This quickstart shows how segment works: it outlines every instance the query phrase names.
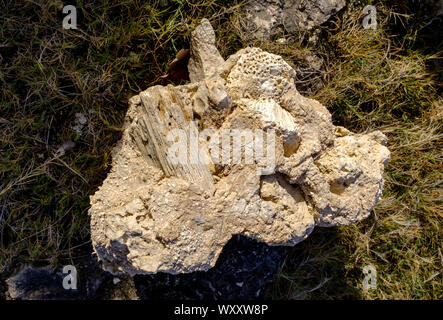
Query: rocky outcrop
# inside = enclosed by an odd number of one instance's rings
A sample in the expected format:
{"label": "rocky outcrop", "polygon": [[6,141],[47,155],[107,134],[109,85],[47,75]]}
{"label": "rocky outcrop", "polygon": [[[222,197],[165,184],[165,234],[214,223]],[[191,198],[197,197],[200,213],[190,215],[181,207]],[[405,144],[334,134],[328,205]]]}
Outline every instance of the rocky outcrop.
{"label": "rocky outcrop", "polygon": [[65,289],[62,285],[67,274],[62,272],[64,266],[52,267],[27,266],[16,273],[8,277],[0,272],[0,300],[129,300],[209,300],[226,300],[239,299],[246,300],[263,299],[272,283],[274,275],[281,267],[286,255],[286,247],[271,246],[240,236],[234,236],[224,247],[214,267],[206,272],[196,272],[176,275],[161,273],[153,275],[138,275],[134,277],[127,275],[114,276],[102,270],[95,256],[91,255],[82,256],[71,262],[77,271],[77,289]]}
{"label": "rocky outcrop", "polygon": [[60,266],[55,268],[48,266],[44,267],[30,266],[26,266],[6,279],[5,283],[7,288],[6,293],[6,298],[16,300],[87,300],[97,298],[97,293],[101,285],[110,277],[109,273],[103,271],[99,266],[95,258],[82,257],[75,265],[76,275],[75,286],[64,287],[64,283],[73,284],[72,280],[67,280],[66,277],[73,274],[71,270],[64,272],[64,266]]}
{"label": "rocky outcrop", "polygon": [[91,198],[91,235],[94,248],[105,269],[113,273],[144,274],[163,272],[174,274],[208,270],[214,265],[223,247],[233,235],[243,235],[271,245],[293,245],[307,238],[315,226],[330,226],[350,224],[367,217],[381,195],[384,167],[389,157],[385,136],[379,131],[367,134],[354,134],[344,128],[333,126],[329,111],[318,102],[300,95],[294,84],[294,70],[279,56],[254,48],[244,48],[224,61],[215,47],[215,35],[208,21],[204,20],[192,35],[189,67],[191,83],[179,86],[154,86],[131,98],[122,138],[113,151],[112,168],[103,184]]}
{"label": "rocky outcrop", "polygon": [[345,7],[345,0],[250,0],[244,8],[245,18],[243,21],[244,28],[246,32],[245,34],[253,38],[261,40],[268,40],[274,35],[285,32],[290,33],[298,31],[308,31],[319,26],[325,22],[333,15]]}

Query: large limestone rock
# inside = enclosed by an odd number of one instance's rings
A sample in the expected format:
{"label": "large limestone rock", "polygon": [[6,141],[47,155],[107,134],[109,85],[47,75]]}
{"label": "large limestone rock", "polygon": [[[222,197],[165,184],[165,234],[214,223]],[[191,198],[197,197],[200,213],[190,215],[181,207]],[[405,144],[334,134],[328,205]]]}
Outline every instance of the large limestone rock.
{"label": "large limestone rock", "polygon": [[233,235],[239,234],[273,245],[293,245],[307,238],[315,226],[330,226],[350,224],[367,217],[381,195],[383,169],[389,157],[385,136],[378,131],[367,134],[355,134],[332,124],[329,111],[318,102],[301,96],[294,85],[294,70],[279,56],[254,48],[244,48],[224,61],[215,47],[215,35],[207,19],[192,34],[190,68],[191,83],[179,86],[154,86],[131,98],[122,138],[113,151],[112,169],[101,187],[91,198],[91,232],[94,249],[106,269],[113,273],[145,274],[163,272],[175,274],[209,269],[214,265],[223,247]]}

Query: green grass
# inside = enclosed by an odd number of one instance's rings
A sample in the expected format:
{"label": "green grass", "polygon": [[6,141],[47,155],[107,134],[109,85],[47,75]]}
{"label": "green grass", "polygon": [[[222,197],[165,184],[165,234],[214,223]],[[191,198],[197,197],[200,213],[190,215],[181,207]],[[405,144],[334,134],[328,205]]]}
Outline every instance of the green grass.
{"label": "green grass", "polygon": [[[443,102],[436,87],[439,75],[428,69],[427,63],[440,59],[438,49],[417,48],[414,43],[403,41],[408,35],[397,36],[392,31],[393,9],[378,3],[379,25],[376,32],[361,29],[359,11],[351,7],[335,25],[327,30],[328,41],[320,51],[326,52],[329,62],[325,76],[325,87],[314,96],[327,106],[333,114],[334,122],[358,132],[379,129],[389,137],[388,146],[392,153],[385,175],[385,186],[382,198],[367,220],[352,226],[318,230],[307,240],[294,248],[275,284],[272,293],[274,297],[284,298],[339,299],[439,299],[443,298],[442,281],[442,196],[442,128]],[[378,274],[377,289],[366,292],[363,288],[363,266],[373,264]]]}
{"label": "green grass", "polygon": [[[323,58],[325,68],[317,73],[324,86],[311,94],[330,109],[335,125],[343,125],[356,132],[380,129],[387,135],[392,156],[386,170],[383,197],[367,220],[352,226],[315,230],[311,237],[292,249],[268,296],[277,299],[338,299],[351,298],[374,299],[443,299],[442,278],[442,148],[441,43],[425,36],[433,32],[415,32],[428,21],[416,19],[404,1],[374,3],[378,10],[378,29],[374,32],[361,28],[361,4],[352,2],[345,11],[323,27],[323,38],[317,46],[310,47],[293,34],[283,46],[275,42],[255,43],[245,39],[240,27],[239,1],[172,1],[165,7],[153,1],[77,1],[79,30],[62,30],[61,23],[63,18],[61,1],[30,1],[0,0],[2,15],[0,22],[0,163],[0,269],[7,273],[27,263],[55,265],[90,251],[88,210],[90,197],[102,183],[111,163],[111,151],[121,134],[120,128],[126,111],[128,98],[156,83],[180,49],[188,47],[189,33],[202,17],[208,17],[216,29],[218,47],[225,58],[244,46],[255,45],[282,56],[294,66],[303,64],[307,55],[314,54]],[[378,271],[378,289],[366,292],[362,288],[362,267],[372,263]],[[79,135],[72,127],[79,111],[87,117],[87,125]],[[66,141],[75,141],[75,147],[60,157],[54,153]]]}

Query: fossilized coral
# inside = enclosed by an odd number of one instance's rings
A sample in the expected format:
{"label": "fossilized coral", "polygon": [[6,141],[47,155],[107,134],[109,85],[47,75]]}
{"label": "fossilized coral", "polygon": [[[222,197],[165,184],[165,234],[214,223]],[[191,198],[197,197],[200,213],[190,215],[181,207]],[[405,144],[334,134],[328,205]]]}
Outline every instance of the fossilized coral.
{"label": "fossilized coral", "polygon": [[[222,248],[234,234],[242,234],[272,245],[294,245],[307,237],[315,226],[329,226],[350,224],[367,217],[381,195],[384,166],[390,155],[385,145],[386,137],[379,131],[367,134],[354,134],[343,128],[333,126],[329,111],[317,101],[301,96],[296,89],[293,79],[295,71],[279,56],[265,52],[258,48],[244,48],[224,61],[215,47],[215,35],[208,21],[204,20],[192,35],[189,67],[191,83],[179,86],[154,86],[131,98],[124,127],[123,137],[113,151],[112,169],[101,187],[91,198],[91,231],[94,248],[105,268],[114,273],[124,272],[134,274],[163,272],[176,273],[206,270],[214,265]],[[201,137],[194,141],[199,151],[195,161],[175,162],[167,155],[176,142],[169,135],[174,130],[181,130],[187,138],[210,129],[220,137],[223,130],[247,130],[275,132],[272,167],[255,159],[251,162],[224,162],[208,152],[211,142]],[[222,147],[220,157],[226,156]]]}

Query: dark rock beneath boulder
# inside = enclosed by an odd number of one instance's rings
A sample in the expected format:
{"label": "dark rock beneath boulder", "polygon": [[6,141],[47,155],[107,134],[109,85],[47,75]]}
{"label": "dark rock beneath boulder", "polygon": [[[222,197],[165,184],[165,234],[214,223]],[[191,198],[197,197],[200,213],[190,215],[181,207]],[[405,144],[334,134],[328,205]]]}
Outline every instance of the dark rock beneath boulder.
{"label": "dark rock beneath boulder", "polygon": [[62,273],[50,268],[41,268],[27,267],[14,276],[7,279],[6,282],[8,286],[8,293],[11,299],[18,300],[40,300],[63,299],[74,299],[78,294],[78,290],[65,290],[62,285],[64,276]]}
{"label": "dark rock beneath boulder", "polygon": [[279,271],[286,255],[286,247],[273,247],[242,236],[234,236],[224,248],[215,266],[207,272],[197,272],[186,274],[174,275],[161,273],[154,275],[140,275],[133,277],[116,277],[102,270],[95,257],[91,256],[74,261],[77,272],[77,290],[67,290],[63,288],[63,278],[68,275],[62,273],[63,265],[57,268],[43,267],[26,267],[4,281],[7,288],[3,288],[0,281],[0,299],[5,299],[4,291],[9,299],[24,300],[74,300],[108,299],[123,300],[130,299],[153,300],[169,300],[173,299],[188,300],[198,300],[263,299],[267,289],[271,283],[275,274]]}
{"label": "dark rock beneath boulder", "polygon": [[97,291],[104,281],[111,277],[100,268],[98,262],[94,259],[84,260],[80,263],[75,264],[77,271],[77,289],[65,289],[63,286],[63,280],[68,274],[63,274],[63,266],[58,268],[44,267],[43,268],[30,266],[24,268],[14,275],[6,279],[7,291],[8,298],[16,300],[82,300],[93,299],[96,295]]}
{"label": "dark rock beneath boulder", "polygon": [[159,274],[151,276],[135,276],[134,280],[138,295],[140,299],[172,299],[201,300],[262,299],[274,276],[279,270],[286,255],[286,247],[271,247],[265,244],[240,236],[234,236],[224,248],[215,266],[207,272],[197,272],[179,275]]}

